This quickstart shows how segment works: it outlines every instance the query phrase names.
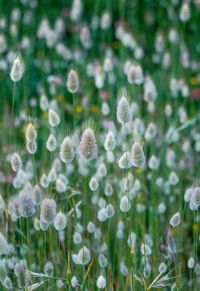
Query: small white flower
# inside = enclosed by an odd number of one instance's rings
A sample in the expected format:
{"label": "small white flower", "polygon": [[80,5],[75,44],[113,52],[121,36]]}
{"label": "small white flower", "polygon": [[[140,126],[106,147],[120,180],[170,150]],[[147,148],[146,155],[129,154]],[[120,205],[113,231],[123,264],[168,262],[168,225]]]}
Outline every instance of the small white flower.
{"label": "small white flower", "polygon": [[113,151],[115,149],[116,143],[115,136],[113,132],[111,131],[110,130],[106,136],[104,144],[104,147],[106,151]]}
{"label": "small white flower", "polygon": [[119,167],[122,169],[127,169],[131,167],[130,157],[130,153],[131,152],[127,151],[123,153],[118,162]]}
{"label": "small white flower", "polygon": [[73,253],[72,258],[75,264],[82,265],[86,265],[90,262],[91,258],[90,252],[88,248],[84,246],[84,247],[79,250],[78,254],[74,254]]}
{"label": "small white flower", "polygon": [[98,260],[99,264],[101,268],[105,268],[107,265],[107,258],[103,255],[105,254],[100,254]]}
{"label": "small white flower", "polygon": [[49,109],[48,115],[48,119],[49,123],[52,127],[54,127],[58,126],[60,122],[60,118],[58,114],[52,109]]}
{"label": "small white flower", "polygon": [[114,214],[115,213],[114,208],[112,205],[113,204],[108,204],[106,207],[106,214],[108,219],[110,219]]}
{"label": "small white flower", "polygon": [[171,218],[170,221],[170,225],[173,227],[175,227],[179,225],[180,223],[181,217],[179,212],[175,213]]}
{"label": "small white flower", "polygon": [[131,157],[131,162],[134,167],[143,168],[145,164],[146,159],[142,148],[140,144],[137,142],[135,142],[132,147],[131,152],[130,159]]}
{"label": "small white flower", "polygon": [[52,152],[56,150],[57,146],[57,142],[56,137],[52,134],[50,134],[48,138],[46,144],[46,148],[47,146],[48,151]]}
{"label": "small white flower", "polygon": [[98,220],[101,222],[103,222],[107,220],[107,213],[106,208],[101,208],[98,212]]}
{"label": "small white flower", "polygon": [[91,190],[92,191],[96,191],[98,188],[99,184],[98,183],[98,179],[97,181],[96,177],[93,177],[90,179],[89,186]]}
{"label": "small white flower", "polygon": [[106,286],[106,280],[103,275],[100,275],[98,279],[97,280],[97,287],[100,289],[104,289]]}
{"label": "small white flower", "polygon": [[131,205],[128,198],[125,196],[123,196],[120,201],[120,210],[123,212],[127,212],[131,209]]}
{"label": "small white flower", "polygon": [[55,229],[59,231],[65,229],[66,225],[67,225],[67,221],[66,217],[62,212],[58,212],[55,217],[54,222],[54,227],[57,228]]}
{"label": "small white flower", "polygon": [[188,268],[190,269],[194,268],[195,263],[195,259],[192,257],[190,257],[187,263]]}
{"label": "small white flower", "polygon": [[20,81],[23,75],[25,69],[24,64],[20,56],[17,56],[14,60],[10,74],[10,76],[13,82],[15,82]]}
{"label": "small white flower", "polygon": [[20,157],[18,153],[13,153],[11,157],[11,166],[13,170],[13,171],[17,172],[22,166],[22,162]]}
{"label": "small white flower", "polygon": [[149,246],[148,245],[143,243],[141,246],[141,252],[143,256],[150,256],[152,252]]}

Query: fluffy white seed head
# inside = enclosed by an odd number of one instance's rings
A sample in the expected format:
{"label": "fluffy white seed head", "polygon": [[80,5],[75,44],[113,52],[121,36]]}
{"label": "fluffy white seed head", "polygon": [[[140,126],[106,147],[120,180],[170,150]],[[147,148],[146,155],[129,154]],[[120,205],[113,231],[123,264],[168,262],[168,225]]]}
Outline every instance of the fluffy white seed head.
{"label": "fluffy white seed head", "polygon": [[46,147],[48,150],[48,151],[52,152],[56,150],[57,146],[57,142],[56,137],[52,134],[50,134],[48,138],[46,143]]}
{"label": "fluffy white seed head", "polygon": [[82,241],[82,236],[80,232],[76,231],[73,236],[73,242],[77,245],[81,243]]}
{"label": "fluffy white seed head", "polygon": [[127,151],[123,153],[118,162],[119,168],[124,169],[129,169],[131,166],[130,157],[130,153],[131,152]]}
{"label": "fluffy white seed head", "polygon": [[111,131],[110,130],[106,136],[104,144],[104,147],[106,151],[112,151],[114,150],[116,145],[116,141],[114,133]]}
{"label": "fluffy white seed head", "polygon": [[200,187],[198,186],[194,188],[191,190],[190,202],[191,202],[198,208],[200,205]]}
{"label": "fluffy white seed head", "polygon": [[52,168],[49,173],[48,176],[49,183],[50,182],[55,182],[57,178],[57,174],[55,169],[53,168]]}
{"label": "fluffy white seed head", "polygon": [[87,161],[91,160],[95,158],[97,154],[97,146],[96,141],[95,134],[92,128],[86,128],[83,133],[81,139],[79,147],[79,151],[81,156],[83,156],[86,161]]}
{"label": "fluffy white seed head", "polygon": [[106,280],[102,274],[98,277],[97,282],[97,287],[100,289],[104,289],[106,286]]}
{"label": "fluffy white seed head", "polygon": [[40,224],[40,229],[43,231],[47,231],[49,227],[49,224],[44,222],[40,220],[39,222]]}
{"label": "fluffy white seed head", "polygon": [[150,104],[151,104],[151,101],[153,105],[157,97],[157,92],[156,87],[154,83],[151,79],[152,78],[148,78],[145,80],[144,89],[144,100]]}
{"label": "fluffy white seed head", "polygon": [[88,248],[84,246],[84,247],[79,250],[78,254],[74,254],[73,253],[72,258],[75,264],[82,265],[86,265],[90,262],[91,258],[90,252]]}
{"label": "fluffy white seed head", "polygon": [[112,151],[107,151],[106,154],[106,159],[108,163],[113,163],[115,161],[115,157]]}
{"label": "fluffy white seed head", "polygon": [[18,198],[19,212],[21,217],[30,217],[34,215],[36,211],[34,202],[33,201],[32,196],[30,192],[32,190],[24,189],[26,190],[21,191]]}
{"label": "fluffy white seed head", "polygon": [[5,288],[10,290],[13,289],[13,285],[10,277],[7,276],[4,281],[3,284],[3,285]]}
{"label": "fluffy white seed head", "polygon": [[54,220],[54,227],[57,228],[55,229],[59,231],[64,230],[67,224],[67,220],[65,215],[62,212],[58,212],[56,215],[55,219]]}
{"label": "fluffy white seed head", "polygon": [[50,107],[48,114],[48,118],[49,124],[53,127],[57,127],[60,123],[60,118],[58,114],[52,109]]}
{"label": "fluffy white seed head", "polygon": [[12,81],[15,82],[20,81],[23,75],[25,69],[24,64],[21,58],[22,57],[17,56],[14,60],[11,70],[10,75]]}
{"label": "fluffy white seed head", "polygon": [[174,185],[178,184],[179,180],[179,179],[178,175],[174,172],[171,172],[169,176],[169,183],[170,185]]}
{"label": "fluffy white seed head", "polygon": [[102,178],[106,176],[107,174],[107,169],[105,164],[103,163],[101,163],[98,168],[97,172],[97,176],[100,178]]}
{"label": "fluffy white seed head", "polygon": [[145,132],[145,140],[148,141],[153,141],[155,138],[157,133],[157,129],[154,123],[150,123],[147,128]]}
{"label": "fluffy white seed head", "polygon": [[75,93],[78,91],[79,87],[79,80],[77,72],[73,69],[71,69],[68,75],[67,82],[67,88],[69,92],[74,94]]}
{"label": "fluffy white seed head", "polygon": [[37,149],[37,145],[35,141],[30,141],[32,142],[26,141],[26,148],[28,152],[29,153],[33,155],[36,153]]}
{"label": "fluffy white seed head", "polygon": [[51,277],[53,276],[54,272],[54,267],[52,263],[51,262],[47,262],[44,267],[44,272],[46,276]]}
{"label": "fluffy white seed head", "polygon": [[92,191],[96,191],[98,188],[99,184],[97,179],[95,178],[97,177],[93,177],[90,179],[89,186],[91,190]]}
{"label": "fluffy white seed head", "polygon": [[[74,289],[75,288],[80,285],[79,284],[79,283],[76,277],[77,276],[73,276],[71,280],[71,285]],[[79,0],[79,1],[80,1],[81,0]]]}
{"label": "fluffy white seed head", "polygon": [[41,176],[40,183],[43,188],[47,188],[49,186],[49,182],[48,177],[44,174]]}
{"label": "fluffy white seed head", "polygon": [[41,94],[40,101],[40,107],[42,111],[44,111],[48,110],[49,104],[47,96],[43,94],[42,96]]}
{"label": "fluffy white seed head", "polygon": [[87,226],[87,231],[90,233],[94,233],[95,231],[95,224],[91,221],[90,221]]}
{"label": "fluffy white seed head", "polygon": [[21,167],[22,166],[22,162],[20,157],[18,153],[13,153],[11,157],[11,166],[13,170],[13,171],[17,172]]}
{"label": "fluffy white seed head", "polygon": [[108,219],[111,219],[109,218],[113,217],[114,213],[115,213],[114,208],[112,205],[113,204],[108,204],[106,207],[106,214]]}
{"label": "fluffy white seed head", "polygon": [[101,253],[98,258],[98,262],[101,268],[106,268],[107,264],[107,259],[104,254]]}
{"label": "fluffy white seed head", "polygon": [[179,212],[175,213],[171,218],[170,221],[170,225],[173,227],[177,227],[180,223],[181,217]]}
{"label": "fluffy white seed head", "polygon": [[117,118],[118,122],[119,122],[123,125],[127,123],[131,120],[131,112],[130,105],[126,97],[126,92],[124,95],[122,90],[122,96],[119,100],[117,104]]}
{"label": "fluffy white seed head", "polygon": [[131,162],[134,167],[143,168],[145,164],[146,159],[142,148],[140,144],[137,142],[135,142],[132,147],[131,152]]}
{"label": "fluffy white seed head", "polygon": [[143,243],[142,243],[141,247],[140,251],[141,249],[141,254],[144,256],[150,256],[152,252],[151,249],[147,244]]}
{"label": "fluffy white seed head", "polygon": [[45,223],[48,224],[54,223],[52,222],[54,221],[56,214],[56,203],[54,199],[44,198],[41,203],[40,216],[40,220]]}
{"label": "fluffy white seed head", "polygon": [[67,189],[67,185],[62,179],[58,178],[57,180],[56,178],[56,190],[58,193],[62,193],[66,191]]}
{"label": "fluffy white seed head", "polygon": [[140,66],[136,65],[132,65],[132,67],[131,65],[128,71],[128,81],[130,84],[134,84],[133,83],[138,85],[142,84],[144,79],[142,69]]}
{"label": "fluffy white seed head", "polygon": [[155,155],[151,156],[149,160],[148,165],[150,169],[154,170],[158,169],[160,164],[160,160],[155,156],[153,156]]}
{"label": "fluffy white seed head", "polygon": [[183,3],[183,5],[181,7],[180,14],[179,16],[181,21],[183,22],[187,22],[189,20],[191,15],[190,8],[188,3]]}
{"label": "fluffy white seed head", "polygon": [[102,222],[106,221],[107,219],[107,215],[106,208],[102,207],[104,208],[101,208],[98,212],[97,216],[99,221]]}
{"label": "fluffy white seed head", "polygon": [[120,200],[120,210],[123,212],[128,212],[130,210],[131,206],[131,205],[127,196],[123,196]]}
{"label": "fluffy white seed head", "polygon": [[73,160],[75,155],[73,143],[71,138],[69,137],[65,137],[63,141],[60,146],[60,157],[61,161],[63,161],[65,163],[71,163]]}
{"label": "fluffy white seed head", "polygon": [[36,205],[40,205],[42,198],[42,191],[39,185],[36,184],[33,189],[33,197],[32,195],[33,203]]}
{"label": "fluffy white seed head", "polygon": [[194,268],[195,264],[195,260],[194,257],[190,257],[187,263],[188,268],[190,269]]}
{"label": "fluffy white seed head", "polygon": [[82,11],[82,1],[80,0],[73,0],[72,5],[72,7],[70,13],[70,18],[72,21],[77,22],[80,18]]}
{"label": "fluffy white seed head", "polygon": [[37,132],[34,125],[31,123],[29,123],[26,129],[25,133],[26,141],[29,142],[35,142],[37,137]]}
{"label": "fluffy white seed head", "polygon": [[104,194],[107,196],[111,196],[113,193],[113,187],[111,183],[107,182],[106,182],[104,190]]}

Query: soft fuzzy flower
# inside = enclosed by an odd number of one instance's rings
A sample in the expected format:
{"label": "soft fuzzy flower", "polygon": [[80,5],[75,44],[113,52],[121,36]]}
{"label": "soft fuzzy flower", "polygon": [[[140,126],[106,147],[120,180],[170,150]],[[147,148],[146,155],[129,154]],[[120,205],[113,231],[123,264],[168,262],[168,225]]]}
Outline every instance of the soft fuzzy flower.
{"label": "soft fuzzy flower", "polygon": [[89,128],[86,128],[82,135],[81,140],[79,147],[79,149],[80,155],[84,157],[87,161],[91,160],[95,158],[97,154],[97,147],[95,135],[93,129]]}
{"label": "soft fuzzy flower", "polygon": [[134,83],[138,85],[142,84],[144,79],[142,69],[140,66],[137,65],[133,65],[129,68],[128,73],[128,81],[131,85],[132,84]]}
{"label": "soft fuzzy flower", "polygon": [[127,212],[131,209],[131,205],[128,198],[126,197],[128,196],[123,196],[120,201],[120,208],[122,212]]}
{"label": "soft fuzzy flower", "polygon": [[141,246],[141,251],[142,255],[146,256],[150,256],[152,252],[149,246],[148,245],[143,243]]}
{"label": "soft fuzzy flower", "polygon": [[56,203],[54,199],[44,198],[41,203],[40,218],[41,221],[47,224],[49,224],[53,223],[54,220],[56,215]]}
{"label": "soft fuzzy flower", "polygon": [[51,277],[53,276],[54,272],[54,267],[52,263],[51,262],[47,262],[44,267],[44,272],[46,276]]}
{"label": "soft fuzzy flower", "polygon": [[60,157],[61,161],[63,161],[65,163],[71,163],[73,161],[75,153],[74,150],[73,143],[70,137],[65,137],[62,143],[61,142],[60,151]]}
{"label": "soft fuzzy flower", "polygon": [[37,137],[37,132],[34,125],[31,123],[29,123],[26,129],[25,135],[27,142],[35,142],[35,141]]}
{"label": "soft fuzzy flower", "polygon": [[123,153],[118,162],[119,168],[124,169],[128,169],[132,166],[130,160],[131,160],[130,156],[130,152],[128,151],[127,151]]}
{"label": "soft fuzzy flower", "polygon": [[74,69],[71,69],[68,75],[67,82],[67,88],[69,92],[74,94],[75,92],[76,94],[79,88],[79,79],[77,73]]}
{"label": "soft fuzzy flower", "polygon": [[20,157],[18,153],[13,153],[11,157],[11,166],[13,170],[13,171],[17,172],[22,166],[22,162]]}
{"label": "soft fuzzy flower", "polygon": [[104,144],[104,147],[106,151],[113,151],[115,149],[116,143],[115,136],[113,132],[111,131],[110,130],[106,136]]}
{"label": "soft fuzzy flower", "polygon": [[98,188],[98,184],[99,186],[98,181],[96,178],[97,177],[93,177],[90,179],[89,186],[91,190],[92,191],[96,191]]}
{"label": "soft fuzzy flower", "polygon": [[143,168],[145,164],[146,159],[142,148],[140,144],[137,142],[135,142],[132,147],[131,152],[131,162],[134,167]]}
{"label": "soft fuzzy flower", "polygon": [[192,189],[190,198],[190,202],[191,202],[198,208],[200,205],[200,187],[196,187]]}
{"label": "soft fuzzy flower", "polygon": [[65,229],[66,225],[67,225],[67,221],[66,217],[62,212],[58,212],[55,217],[54,222],[54,227],[57,228],[55,229],[59,231]]}
{"label": "soft fuzzy flower", "polygon": [[28,190],[29,189],[24,189],[24,190],[20,192],[18,199],[19,206],[19,210],[20,216],[25,217],[30,217],[34,215],[36,211],[34,202],[33,201],[32,196],[30,192],[31,191],[32,193],[32,189]]}
{"label": "soft fuzzy flower", "polygon": [[131,120],[131,112],[130,105],[128,101],[126,96],[126,92],[122,91],[122,95],[121,97],[117,103],[117,120],[123,125],[127,123]]}
{"label": "soft fuzzy flower", "polygon": [[52,152],[56,150],[57,146],[57,142],[56,137],[52,134],[50,134],[48,138],[46,144],[46,148],[47,146],[48,151]]}
{"label": "soft fuzzy flower", "polygon": [[180,223],[181,217],[179,212],[175,213],[171,218],[170,221],[170,225],[173,227],[177,227]]}
{"label": "soft fuzzy flower", "polygon": [[181,21],[183,22],[187,22],[190,18],[191,14],[190,12],[190,8],[188,3],[183,3],[183,5],[181,7],[180,14],[179,16]]}
{"label": "soft fuzzy flower", "polygon": [[106,280],[103,275],[100,275],[97,280],[97,287],[100,289],[104,289],[106,286]]}
{"label": "soft fuzzy flower", "polygon": [[35,141],[30,141],[32,142],[27,141],[26,144],[26,148],[28,152],[29,153],[33,155],[36,153],[37,149],[37,145]]}
{"label": "soft fuzzy flower", "polygon": [[13,82],[15,82],[20,81],[23,75],[25,69],[24,64],[20,56],[17,56],[14,60],[10,74],[10,76]]}
{"label": "soft fuzzy flower", "polygon": [[78,254],[74,254],[73,253],[72,258],[75,264],[82,265],[86,265],[90,262],[91,258],[90,252],[88,248],[84,246],[83,248],[79,250]]}
{"label": "soft fuzzy flower", "polygon": [[59,125],[60,123],[60,118],[58,114],[52,109],[49,109],[48,115],[48,119],[49,123],[52,127],[55,127]]}

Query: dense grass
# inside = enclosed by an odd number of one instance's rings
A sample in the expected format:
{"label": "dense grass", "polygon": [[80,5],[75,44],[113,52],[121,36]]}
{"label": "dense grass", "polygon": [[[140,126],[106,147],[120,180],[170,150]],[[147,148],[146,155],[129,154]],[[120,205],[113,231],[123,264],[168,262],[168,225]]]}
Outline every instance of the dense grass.
{"label": "dense grass", "polygon": [[0,290],[132,290],[200,290],[199,233],[199,219],[198,208],[200,204],[199,168],[200,136],[199,129],[200,96],[199,83],[200,27],[200,4],[196,1],[181,3],[177,1],[127,1],[123,0],[95,1],[84,0],[78,18],[74,20],[71,12],[78,13],[80,0],[70,1],[36,0],[0,1]]}

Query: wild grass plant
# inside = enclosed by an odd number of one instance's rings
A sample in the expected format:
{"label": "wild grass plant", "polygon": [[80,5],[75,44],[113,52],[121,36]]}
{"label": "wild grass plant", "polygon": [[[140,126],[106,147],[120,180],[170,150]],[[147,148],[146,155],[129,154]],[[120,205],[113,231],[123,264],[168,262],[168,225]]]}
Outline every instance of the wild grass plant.
{"label": "wild grass plant", "polygon": [[200,65],[199,61],[200,49],[200,4],[199,0],[143,1],[110,0],[106,1],[74,0],[70,1],[36,0],[0,1],[0,184],[0,290],[128,290],[132,291],[147,290],[200,290],[199,226],[200,186],[199,182],[200,122]]}

